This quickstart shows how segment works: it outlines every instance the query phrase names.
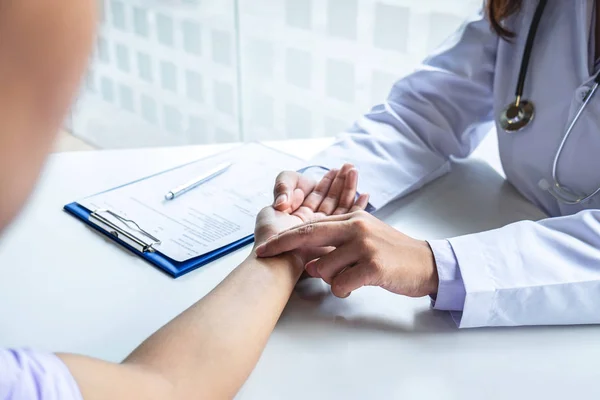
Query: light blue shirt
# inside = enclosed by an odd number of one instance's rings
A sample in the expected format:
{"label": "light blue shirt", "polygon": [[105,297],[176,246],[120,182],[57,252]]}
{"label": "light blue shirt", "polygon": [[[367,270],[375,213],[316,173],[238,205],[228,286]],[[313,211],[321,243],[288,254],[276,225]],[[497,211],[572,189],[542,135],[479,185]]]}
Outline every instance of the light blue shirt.
{"label": "light blue shirt", "polygon": [[65,365],[58,357],[53,354],[24,350],[0,350],[0,400],[83,400],[74,379]]}
{"label": "light blue shirt", "polygon": [[[441,279],[435,307],[454,311],[461,327],[570,324],[600,324],[600,195],[583,204],[567,205],[560,203],[537,185],[542,178],[552,183],[552,162],[567,127],[591,86],[594,77],[595,21],[594,0],[549,0],[541,21],[533,49],[523,96],[536,105],[535,119],[522,131],[508,135],[498,128],[499,151],[507,179],[527,198],[552,217],[539,222],[522,221],[496,230],[431,243]],[[361,119],[331,147],[312,160],[331,167],[352,161],[361,172],[360,190],[371,194],[372,205],[380,207],[421,187],[450,170],[450,159],[467,157],[495,125],[501,111],[513,101],[525,42],[537,2],[524,1],[521,12],[505,20],[505,26],[518,35],[511,41],[502,40],[492,30],[483,12],[468,21],[435,53],[431,55],[414,73],[396,83],[385,103],[375,107]],[[600,96],[596,94],[591,100],[566,144],[558,166],[558,175],[562,183],[579,192],[592,193],[600,184]]]}

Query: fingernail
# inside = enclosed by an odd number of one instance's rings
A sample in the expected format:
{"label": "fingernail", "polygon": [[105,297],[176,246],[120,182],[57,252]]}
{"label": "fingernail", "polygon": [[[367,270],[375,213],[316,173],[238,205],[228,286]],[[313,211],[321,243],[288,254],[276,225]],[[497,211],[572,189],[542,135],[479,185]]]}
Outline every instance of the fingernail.
{"label": "fingernail", "polygon": [[310,261],[312,262],[307,263],[305,267],[306,272],[312,277],[314,278],[318,278],[320,277],[316,269],[314,261]]}
{"label": "fingernail", "polygon": [[266,245],[264,244],[260,244],[255,250],[256,255],[260,257],[261,256],[265,254],[266,250]]}
{"label": "fingernail", "polygon": [[278,206],[286,202],[287,200],[287,194],[281,194],[276,198],[275,205],[276,206]]}

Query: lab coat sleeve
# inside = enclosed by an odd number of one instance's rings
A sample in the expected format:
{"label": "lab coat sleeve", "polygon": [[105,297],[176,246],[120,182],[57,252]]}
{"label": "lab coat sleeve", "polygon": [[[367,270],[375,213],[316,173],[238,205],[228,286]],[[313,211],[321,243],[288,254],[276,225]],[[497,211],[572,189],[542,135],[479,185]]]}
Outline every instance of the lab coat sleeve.
{"label": "lab coat sleeve", "polygon": [[432,308],[444,311],[463,311],[465,299],[466,296],[464,284],[458,262],[450,243],[446,240],[436,240],[428,242],[433,252],[439,279],[438,290],[434,298],[432,298]]}
{"label": "lab coat sleeve", "polygon": [[489,123],[493,118],[493,82],[498,36],[491,31],[489,23],[482,12],[469,20],[415,71],[395,84],[385,103],[375,107],[355,124],[353,128],[339,136],[336,143],[315,157],[311,163],[332,168],[347,162],[354,163],[360,171],[359,190],[371,194],[371,203],[377,208],[420,187],[448,171],[450,157],[463,158],[471,153],[491,127]]}
{"label": "lab coat sleeve", "polygon": [[600,324],[600,210],[587,210],[571,216],[546,219],[539,222],[523,221],[495,230],[449,239],[455,254],[465,286],[466,294],[460,328],[492,326]]}

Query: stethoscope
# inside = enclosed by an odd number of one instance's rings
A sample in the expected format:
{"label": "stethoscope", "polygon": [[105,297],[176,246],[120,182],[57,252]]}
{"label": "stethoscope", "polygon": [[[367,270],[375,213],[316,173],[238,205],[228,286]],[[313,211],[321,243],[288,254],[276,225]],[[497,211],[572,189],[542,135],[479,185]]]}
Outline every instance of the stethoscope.
{"label": "stethoscope", "polygon": [[[499,123],[502,129],[507,133],[513,133],[521,130],[530,124],[535,114],[535,107],[532,101],[523,98],[523,91],[529,62],[532,51],[533,44],[542,15],[548,0],[540,0],[535,12],[527,37],[519,73],[514,102],[510,103],[500,114]],[[552,174],[553,184],[548,183],[544,178],[538,183],[542,190],[546,190],[559,201],[566,204],[578,204],[586,201],[600,193],[600,187],[590,194],[578,194],[560,183],[557,176],[557,168],[559,159],[565,144],[572,132],[574,127],[580,116],[600,85],[600,72],[594,77],[594,84],[587,94],[583,102],[566,131],[554,157],[552,168]]]}

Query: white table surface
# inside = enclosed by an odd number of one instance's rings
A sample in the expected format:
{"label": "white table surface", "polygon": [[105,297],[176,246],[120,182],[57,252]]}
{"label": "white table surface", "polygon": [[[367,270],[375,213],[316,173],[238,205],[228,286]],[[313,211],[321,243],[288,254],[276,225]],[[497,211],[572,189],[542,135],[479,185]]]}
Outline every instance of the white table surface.
{"label": "white table surface", "polygon": [[[240,393],[238,399],[391,399],[395,398],[446,399],[571,398],[582,396],[597,398],[600,392],[597,380],[600,355],[600,327],[552,327],[458,330],[447,313],[430,311],[428,299],[407,299],[376,288],[361,289],[343,301],[332,296],[325,285],[313,280],[299,287],[279,322],[256,369]],[[92,231],[82,223],[61,211],[63,205],[78,198],[226,148],[222,145],[164,149],[103,151],[52,155],[37,190],[21,216],[0,240],[0,346],[27,346],[45,350],[77,352],[118,362],[155,330],[211,290],[250,252],[247,247],[175,281]],[[382,210],[379,216],[395,227],[418,238],[441,238],[498,227],[523,218],[539,218],[542,214],[516,194],[491,167],[477,159],[455,165],[453,172],[416,193]],[[328,140],[281,142],[275,146],[305,157],[327,144]]]}

